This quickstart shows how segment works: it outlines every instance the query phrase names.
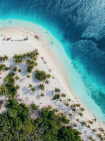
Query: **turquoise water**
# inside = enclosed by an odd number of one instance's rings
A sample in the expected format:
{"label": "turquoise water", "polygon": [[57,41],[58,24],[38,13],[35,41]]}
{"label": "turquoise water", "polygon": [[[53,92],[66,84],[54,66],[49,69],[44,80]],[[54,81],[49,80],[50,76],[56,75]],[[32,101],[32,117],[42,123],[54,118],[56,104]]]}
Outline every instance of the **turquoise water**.
{"label": "turquoise water", "polygon": [[[80,0],[76,0],[72,2],[71,0],[64,0],[66,1],[60,0],[56,1],[46,0],[36,0],[32,1],[18,0],[12,1],[14,0],[0,0],[0,27],[23,26],[35,26],[32,24],[28,24],[27,21],[33,23],[37,24],[43,27],[53,35],[57,39],[59,43],[59,47],[52,47],[52,50],[55,51],[66,67],[66,69],[69,74],[69,79],[71,87],[76,96],[80,98],[85,105],[97,116],[100,120],[105,121],[105,109],[104,111],[105,103],[105,60],[104,43],[105,45],[104,38],[104,11],[105,13],[104,7],[105,3],[103,0],[100,2],[96,0],[89,1],[85,0],[84,1]],[[14,20],[18,20],[17,22]],[[8,22],[11,21],[12,23]],[[60,53],[59,51],[60,48]]]}

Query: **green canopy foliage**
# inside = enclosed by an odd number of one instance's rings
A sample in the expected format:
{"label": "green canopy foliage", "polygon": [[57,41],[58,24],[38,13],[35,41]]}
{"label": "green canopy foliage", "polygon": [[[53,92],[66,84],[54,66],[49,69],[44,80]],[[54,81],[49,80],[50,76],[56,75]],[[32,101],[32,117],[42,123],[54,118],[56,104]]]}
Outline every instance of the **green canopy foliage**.
{"label": "green canopy foliage", "polygon": [[43,71],[36,70],[35,74],[35,78],[41,81],[43,80],[47,80],[46,79],[51,77],[51,75],[49,74],[47,74]]}

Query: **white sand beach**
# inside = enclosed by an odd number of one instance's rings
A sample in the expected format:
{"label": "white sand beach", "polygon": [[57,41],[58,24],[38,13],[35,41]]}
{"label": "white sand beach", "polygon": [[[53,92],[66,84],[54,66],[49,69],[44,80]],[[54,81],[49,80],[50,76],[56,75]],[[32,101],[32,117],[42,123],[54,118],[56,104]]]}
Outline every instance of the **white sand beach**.
{"label": "white sand beach", "polygon": [[[83,140],[88,141],[89,139],[88,137],[92,136],[93,139],[98,141],[99,140],[96,134],[101,133],[98,128],[101,126],[105,127],[101,123],[93,121],[93,124],[90,124],[91,128],[87,128],[86,126],[81,125],[81,123],[76,121],[77,118],[81,121],[85,121],[88,125],[87,121],[95,119],[95,118],[91,112],[85,107],[85,111],[83,111],[83,117],[80,117],[77,112],[79,112],[79,107],[74,113],[71,109],[71,106],[67,107],[63,104],[68,101],[69,105],[80,103],[82,108],[84,105],[78,100],[76,99],[70,87],[67,74],[65,69],[62,63],[52,50],[50,48],[51,42],[49,42],[49,39],[44,38],[43,34],[40,33],[39,34],[37,28],[35,34],[39,35],[40,39],[38,42],[38,40],[34,38],[33,34],[29,33],[29,29],[21,28],[2,28],[4,29],[0,29],[0,56],[8,55],[9,59],[8,61],[3,62],[7,67],[12,66],[17,66],[17,67],[22,69],[22,73],[16,72],[17,77],[18,75],[20,79],[16,81],[15,84],[20,86],[20,88],[18,91],[18,99],[23,101],[26,105],[30,105],[32,102],[39,106],[41,108],[50,105],[54,108],[56,108],[65,113],[66,116],[70,119],[70,123],[73,128],[74,124],[77,124],[77,127],[74,127],[75,128],[81,132],[82,132],[81,136]],[[25,62],[25,60],[23,64],[16,64],[13,59],[13,55],[16,54],[21,54],[35,50],[36,49],[38,49],[39,54],[37,62],[38,66],[35,67],[32,73],[30,78],[27,78],[27,66]],[[45,89],[46,90],[42,91],[39,89],[39,85],[43,83],[36,79],[35,78],[35,71],[36,69],[50,73],[52,77],[51,77],[49,81],[50,81],[49,85],[45,83]],[[56,87],[60,88],[61,92],[66,94],[65,98],[61,97],[62,101],[61,103],[59,100],[53,100],[53,97],[55,93],[54,90]],[[0,79],[0,83],[4,83],[3,79],[4,79],[7,74],[11,71],[9,70],[10,71],[5,71],[1,72],[0,77],[3,77]],[[31,84],[30,83],[36,88],[35,92],[30,91],[28,84]],[[6,38],[11,37],[11,40],[7,41],[3,40],[4,36],[6,36]],[[21,40],[25,38],[27,35],[29,40],[25,41],[18,41],[16,40]],[[3,106],[1,110],[0,108],[0,113],[5,112],[6,108],[4,107]],[[39,96],[42,92],[45,96],[43,97]],[[5,100],[5,98],[1,96],[0,100],[1,99]],[[92,129],[96,129],[96,132],[93,132]],[[71,113],[72,115],[71,117],[67,114]],[[70,98],[71,99],[70,103],[68,100],[66,100]],[[44,58],[44,60],[41,59],[42,55]],[[48,62],[45,65],[44,61]],[[52,79],[54,75],[55,79]],[[51,69],[51,72],[48,70]],[[27,32],[24,31],[26,30]]]}

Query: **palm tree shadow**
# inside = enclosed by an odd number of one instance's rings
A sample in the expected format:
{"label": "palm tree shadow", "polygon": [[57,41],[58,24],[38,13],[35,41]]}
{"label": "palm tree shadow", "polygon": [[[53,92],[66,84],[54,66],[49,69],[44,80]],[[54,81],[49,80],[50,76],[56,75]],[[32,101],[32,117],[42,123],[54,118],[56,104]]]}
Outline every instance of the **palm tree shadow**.
{"label": "palm tree shadow", "polygon": [[49,91],[45,94],[50,97],[54,94],[54,93],[53,89],[52,91]]}
{"label": "palm tree shadow", "polygon": [[12,58],[9,58],[8,62],[10,65],[11,66],[16,66],[16,63],[14,62],[14,58],[10,57]]}
{"label": "palm tree shadow", "polygon": [[37,100],[40,99],[40,95],[38,93],[36,97]]}
{"label": "palm tree shadow", "polygon": [[22,76],[26,76],[27,74],[27,64],[25,63],[23,64],[17,64],[18,67],[21,68],[22,72],[21,73]]}

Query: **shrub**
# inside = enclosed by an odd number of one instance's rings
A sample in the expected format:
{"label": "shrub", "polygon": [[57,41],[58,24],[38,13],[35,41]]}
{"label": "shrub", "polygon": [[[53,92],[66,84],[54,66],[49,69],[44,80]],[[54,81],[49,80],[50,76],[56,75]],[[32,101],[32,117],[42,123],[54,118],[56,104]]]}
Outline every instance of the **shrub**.
{"label": "shrub", "polygon": [[39,87],[41,90],[44,90],[44,84],[40,84]]}
{"label": "shrub", "polygon": [[69,107],[69,103],[65,103],[65,106]]}
{"label": "shrub", "polygon": [[27,72],[30,73],[33,71],[31,70],[35,67],[32,65],[28,65],[27,68]]}
{"label": "shrub", "polygon": [[31,106],[34,110],[38,110],[38,106],[34,105],[36,104],[31,104]]}
{"label": "shrub", "polygon": [[4,69],[5,65],[6,64],[1,64],[0,67],[0,71],[2,71]]}
{"label": "shrub", "polygon": [[62,97],[66,97],[66,94],[62,93],[61,95]]}
{"label": "shrub", "polygon": [[14,71],[16,72],[17,71],[17,67],[14,67],[13,70]]}
{"label": "shrub", "polygon": [[56,92],[60,93],[62,91],[58,88],[55,88],[55,92]]}
{"label": "shrub", "polygon": [[17,76],[14,78],[17,80],[21,79]]}
{"label": "shrub", "polygon": [[49,81],[47,80],[46,79],[45,84],[49,84]]}
{"label": "shrub", "polygon": [[56,95],[52,98],[55,100],[60,98],[60,94],[54,94]]}
{"label": "shrub", "polygon": [[30,78],[32,76],[28,75],[27,74],[27,78]]}
{"label": "shrub", "polygon": [[37,79],[41,81],[46,79],[49,78],[49,75],[47,74],[43,71],[36,70],[35,77]]}
{"label": "shrub", "polygon": [[19,70],[18,68],[18,72],[21,72],[21,67]]}
{"label": "shrub", "polygon": [[40,96],[43,97],[45,96],[42,92]]}
{"label": "shrub", "polygon": [[31,91],[34,92],[35,90],[35,88],[33,87],[31,87]]}
{"label": "shrub", "polygon": [[66,127],[64,126],[60,128],[58,134],[57,133],[58,139],[58,141],[82,141],[80,135],[81,133],[75,129],[74,129],[71,127]]}
{"label": "shrub", "polygon": [[10,69],[7,67],[5,67],[4,70],[7,71]]}

